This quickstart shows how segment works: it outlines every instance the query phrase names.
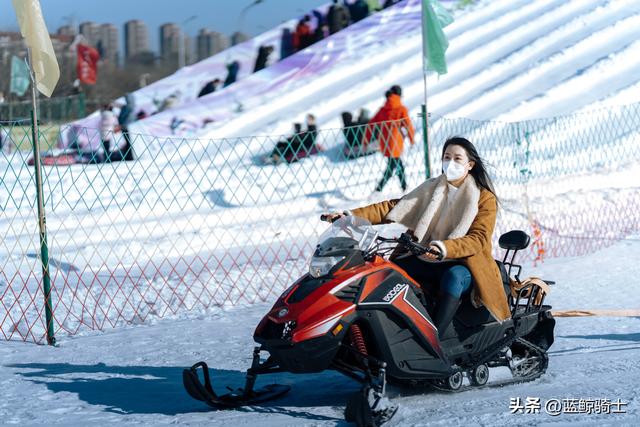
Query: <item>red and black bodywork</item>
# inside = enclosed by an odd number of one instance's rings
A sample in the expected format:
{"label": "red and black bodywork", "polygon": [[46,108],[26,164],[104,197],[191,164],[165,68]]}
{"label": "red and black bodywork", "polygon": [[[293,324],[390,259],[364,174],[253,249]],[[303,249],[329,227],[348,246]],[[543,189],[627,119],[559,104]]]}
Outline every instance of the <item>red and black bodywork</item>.
{"label": "red and black bodywork", "polygon": [[[364,252],[351,240],[340,237],[319,246],[314,256],[331,256],[341,260],[323,275],[305,274],[283,293],[255,329],[254,340],[261,345],[254,352],[254,363],[247,376],[247,386],[235,395],[216,396],[205,373],[205,386],[216,398],[204,395],[195,370],[200,364],[185,373],[185,385],[192,396],[219,408],[226,396],[229,406],[253,403],[260,398],[269,399],[288,391],[274,385],[256,393],[253,389],[255,376],[275,372],[310,373],[333,369],[362,382],[372,384],[376,378],[381,378],[377,391],[383,395],[385,378],[397,383],[450,384],[450,389],[459,389],[463,375],[469,376],[471,384],[483,385],[490,366],[508,366],[526,380],[542,375],[547,366],[546,350],[553,342],[554,320],[538,289],[524,287],[515,295],[511,292],[509,274],[514,266],[520,273],[520,267],[512,263],[516,251],[528,246],[529,238],[524,232],[511,232],[501,236],[500,243],[507,252],[503,262],[498,262],[512,310],[512,318],[501,323],[494,320],[486,309],[474,307],[466,296],[446,331],[437,331],[432,318],[436,299],[393,262],[385,259],[378,247]],[[377,239],[403,245],[412,250],[425,250],[404,234],[401,239]],[[269,353],[268,359],[262,364],[258,355],[262,350]],[[511,260],[507,262],[509,251],[514,251]]]}
{"label": "red and black bodywork", "polygon": [[[308,274],[299,279],[275,304],[271,311],[264,317],[256,329],[254,337],[287,371],[299,373],[319,372],[333,367],[333,363],[345,341],[351,344],[352,326],[357,324],[365,346],[367,354],[375,354],[379,359],[387,361],[388,375],[409,378],[415,375],[423,376],[429,372],[438,377],[449,372],[449,365],[442,351],[436,328],[424,304],[420,286],[393,263],[376,256],[371,261],[358,263],[348,259],[326,277],[314,278]],[[407,361],[409,353],[429,363],[415,364]],[[388,363],[397,359],[400,364]]]}

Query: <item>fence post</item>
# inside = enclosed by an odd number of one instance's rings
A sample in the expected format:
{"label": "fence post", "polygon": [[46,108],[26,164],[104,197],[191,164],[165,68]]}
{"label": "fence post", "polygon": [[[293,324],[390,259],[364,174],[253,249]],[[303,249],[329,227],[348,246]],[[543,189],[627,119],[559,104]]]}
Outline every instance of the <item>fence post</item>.
{"label": "fence post", "polygon": [[43,189],[41,171],[40,150],[39,143],[37,118],[35,110],[31,111],[34,164],[36,179],[37,202],[39,222],[39,228],[40,246],[43,275],[43,288],[45,303],[45,312],[47,343],[50,345],[55,345],[55,339],[53,327],[53,312],[51,300],[51,290],[49,268],[49,264],[48,245],[46,229],[46,220],[43,197]]}
{"label": "fence post", "polygon": [[38,113],[37,90],[36,77],[32,67],[31,50],[28,50],[30,72],[31,76],[32,92],[31,126],[34,157],[35,178],[37,197],[37,203],[39,222],[39,230],[42,270],[43,270],[43,289],[45,304],[45,312],[47,343],[52,346],[56,344],[53,325],[53,312],[51,300],[51,287],[49,269],[49,263],[48,246],[46,228],[46,219],[44,205],[44,200],[42,178],[42,169],[40,155]]}
{"label": "fence post", "polygon": [[421,106],[421,113],[423,133],[424,156],[425,166],[425,171],[426,179],[429,179],[431,176],[430,168],[429,149],[428,122],[428,120],[426,106],[427,105],[423,104]]}

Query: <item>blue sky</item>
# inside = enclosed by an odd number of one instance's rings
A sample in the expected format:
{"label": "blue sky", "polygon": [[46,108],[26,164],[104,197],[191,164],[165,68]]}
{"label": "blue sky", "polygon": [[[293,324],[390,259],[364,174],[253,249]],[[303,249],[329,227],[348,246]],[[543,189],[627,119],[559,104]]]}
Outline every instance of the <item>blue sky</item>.
{"label": "blue sky", "polygon": [[[85,21],[93,21],[99,23],[112,23],[119,27],[122,36],[122,24],[131,19],[140,19],[148,25],[152,49],[158,49],[158,28],[162,23],[171,22],[180,23],[195,15],[197,18],[187,24],[185,29],[189,35],[195,35],[199,29],[205,27],[229,35],[238,29],[240,11],[254,0],[40,0],[42,9],[49,31],[53,33],[59,27],[66,24],[72,19],[76,25]],[[263,0],[263,4],[258,4],[247,11],[242,24],[242,31],[252,35],[261,33],[289,19],[298,17],[318,6],[329,2],[329,0]],[[12,0],[0,0],[0,31],[14,31],[18,29],[13,9]]]}

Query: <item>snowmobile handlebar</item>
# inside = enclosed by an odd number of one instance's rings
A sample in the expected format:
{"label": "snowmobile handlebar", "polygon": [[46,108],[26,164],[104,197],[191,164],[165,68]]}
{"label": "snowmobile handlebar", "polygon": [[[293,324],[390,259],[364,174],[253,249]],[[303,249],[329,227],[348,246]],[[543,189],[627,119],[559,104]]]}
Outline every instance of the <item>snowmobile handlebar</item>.
{"label": "snowmobile handlebar", "polygon": [[[443,255],[439,250],[435,250],[417,243],[416,238],[408,233],[403,233],[397,238],[386,238],[378,236],[376,240],[383,242],[388,242],[400,244],[409,250],[413,255],[419,256],[428,253],[435,256],[439,262],[443,259]],[[322,221],[332,223],[346,214],[334,213],[332,214],[321,214],[320,219]]]}
{"label": "snowmobile handlebar", "polygon": [[320,219],[322,221],[327,222],[332,224],[332,223],[345,216],[349,215],[346,211],[344,212],[338,212],[326,214],[321,214]]}
{"label": "snowmobile handlebar", "polygon": [[408,233],[403,233],[397,238],[386,238],[378,236],[378,240],[385,242],[390,242],[397,243],[403,246],[409,250],[413,255],[419,256],[428,253],[436,256],[438,261],[441,261],[443,258],[443,254],[439,250],[435,250],[420,244],[415,241],[415,238]]}
{"label": "snowmobile handlebar", "polygon": [[333,215],[329,214],[323,214],[320,216],[320,220],[326,222],[332,223],[333,222],[332,219]]}

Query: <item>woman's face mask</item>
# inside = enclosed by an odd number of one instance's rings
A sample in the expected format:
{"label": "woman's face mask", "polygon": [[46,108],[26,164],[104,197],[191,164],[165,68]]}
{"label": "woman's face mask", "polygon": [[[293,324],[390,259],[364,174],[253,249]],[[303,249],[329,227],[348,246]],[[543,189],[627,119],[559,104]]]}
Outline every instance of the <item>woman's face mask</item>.
{"label": "woman's face mask", "polygon": [[467,171],[466,164],[461,164],[455,161],[445,160],[443,163],[443,170],[446,176],[448,181],[455,181],[460,179],[466,175]]}

